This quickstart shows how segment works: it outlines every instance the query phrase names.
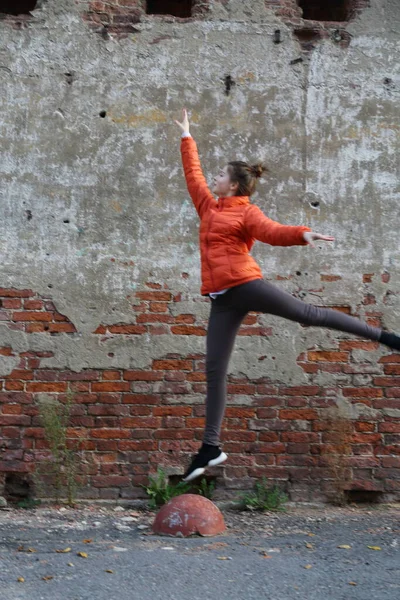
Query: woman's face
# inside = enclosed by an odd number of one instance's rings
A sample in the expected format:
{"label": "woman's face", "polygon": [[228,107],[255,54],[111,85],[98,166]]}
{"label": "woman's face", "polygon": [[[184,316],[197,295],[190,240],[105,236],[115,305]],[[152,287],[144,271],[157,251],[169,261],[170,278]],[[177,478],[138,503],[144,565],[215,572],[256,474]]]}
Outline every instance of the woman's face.
{"label": "woman's face", "polygon": [[228,164],[219,171],[219,173],[214,177],[213,184],[213,193],[220,197],[235,195],[234,194],[237,188],[237,182],[236,184],[231,181],[228,169]]}

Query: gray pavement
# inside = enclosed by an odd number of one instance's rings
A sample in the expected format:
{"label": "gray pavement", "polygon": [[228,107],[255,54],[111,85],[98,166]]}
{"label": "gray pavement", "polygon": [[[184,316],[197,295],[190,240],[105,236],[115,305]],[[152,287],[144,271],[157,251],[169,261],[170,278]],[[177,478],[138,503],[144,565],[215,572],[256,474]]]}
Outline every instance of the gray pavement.
{"label": "gray pavement", "polygon": [[150,529],[155,513],[130,509],[101,508],[93,505],[77,509],[42,508],[34,510],[20,510],[0,511],[0,600],[179,600],[189,598],[193,600],[292,600],[296,599],[319,600],[400,600],[400,507],[395,505],[338,508],[288,506],[287,513],[242,513],[231,510],[223,511],[228,528],[225,535],[209,538],[173,538],[152,535]]}

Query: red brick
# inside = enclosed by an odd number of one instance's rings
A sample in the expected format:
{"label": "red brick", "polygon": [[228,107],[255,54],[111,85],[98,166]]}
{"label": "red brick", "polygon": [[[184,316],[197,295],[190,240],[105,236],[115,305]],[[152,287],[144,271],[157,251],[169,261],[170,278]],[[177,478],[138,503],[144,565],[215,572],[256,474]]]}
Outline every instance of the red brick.
{"label": "red brick", "polygon": [[383,390],[376,388],[358,388],[352,387],[354,388],[346,388],[345,386],[342,390],[345,397],[366,398],[378,398],[383,396]]}
{"label": "red brick", "polygon": [[321,390],[320,386],[295,386],[293,387],[281,387],[280,391],[282,395],[307,396],[314,396],[320,394]]}
{"label": "red brick", "polygon": [[34,322],[32,323],[27,323],[26,328],[26,332],[29,333],[41,333],[49,330],[49,324],[44,322]]}
{"label": "red brick", "polygon": [[146,332],[146,328],[142,325],[124,324],[120,324],[116,325],[110,325],[106,327],[110,333],[117,334],[136,335],[140,335]]}
{"label": "red brick", "polygon": [[150,302],[149,307],[150,312],[160,313],[164,313],[168,311],[168,304],[165,302]]}
{"label": "red brick", "polygon": [[330,282],[338,281],[342,279],[342,277],[338,275],[325,274],[321,274],[320,277],[321,281]]}
{"label": "red brick", "polygon": [[130,476],[112,475],[106,475],[102,476],[98,475],[91,478],[91,484],[95,487],[126,487],[131,484],[131,480]]}
{"label": "red brick", "polygon": [[10,414],[6,415],[0,415],[0,425],[9,426],[17,426],[15,425],[24,426],[29,426],[31,423],[31,418],[28,416],[20,414]]}
{"label": "red brick", "polygon": [[400,354],[389,354],[391,355],[386,355],[380,358],[378,362],[381,363],[400,363]]}
{"label": "red brick", "polygon": [[20,289],[20,290],[13,288],[0,288],[0,297],[13,297],[24,298],[31,297],[35,295],[33,291],[29,289]]}
{"label": "red brick", "polygon": [[59,393],[67,391],[67,382],[28,382],[26,386],[26,391],[34,393],[41,392],[50,392]]}
{"label": "red brick", "polygon": [[323,362],[347,362],[349,358],[349,352],[327,351],[308,351],[308,360],[312,361]]}
{"label": "red brick", "polygon": [[188,335],[205,336],[206,334],[206,329],[202,327],[197,326],[183,325],[174,325],[176,326],[171,326],[171,332],[176,335]]}
{"label": "red brick", "polygon": [[122,404],[136,404],[155,405],[160,403],[160,398],[158,395],[146,394],[142,394],[136,393],[134,394],[123,394],[122,399]]}
{"label": "red brick", "polygon": [[140,427],[154,429],[161,427],[161,418],[155,417],[142,417],[120,417],[120,423],[121,427],[134,428]]}
{"label": "red brick", "polygon": [[33,371],[29,370],[19,369],[15,369],[5,378],[9,379],[26,380],[33,380],[34,376],[34,375]]}
{"label": "red brick", "polygon": [[232,407],[227,407],[225,413],[226,417],[231,418],[254,418],[255,416],[255,412],[256,412],[255,408]]}
{"label": "red brick", "polygon": [[192,413],[192,406],[158,406],[153,409],[153,416],[190,416]]}
{"label": "red brick", "polygon": [[52,317],[53,317],[52,313],[43,311],[43,312],[37,311],[39,312],[33,311],[22,311],[18,312],[14,312],[12,315],[12,321],[43,321],[48,322],[52,321]]}
{"label": "red brick", "polygon": [[378,431],[381,433],[400,433],[400,421],[395,421],[391,422],[385,421],[387,422],[382,422],[378,424]]}
{"label": "red brick", "polygon": [[365,422],[361,421],[363,422],[355,422],[354,425],[356,431],[363,432],[373,432],[377,429],[375,423]]}
{"label": "red brick", "polygon": [[0,349],[0,355],[5,356],[13,356],[12,348],[10,347],[3,347],[1,348]]}
{"label": "red brick", "polygon": [[[143,324],[150,323],[165,323],[169,324],[174,323],[175,319],[174,317],[168,314],[161,314],[151,313],[149,314],[139,314],[137,317],[137,323]],[[111,331],[110,327],[109,328]]]}
{"label": "red brick", "polygon": [[100,429],[93,429],[90,434],[92,438],[103,439],[127,439],[131,437],[131,433],[129,429],[109,428],[104,428]]}
{"label": "red brick", "polygon": [[161,439],[186,439],[191,440],[194,436],[194,431],[189,429],[181,430],[176,430],[160,429],[154,432],[154,438]]}
{"label": "red brick", "polygon": [[309,432],[282,432],[281,437],[282,442],[305,443],[319,443],[319,437],[317,433]]}
{"label": "red brick", "polygon": [[190,314],[182,314],[175,317],[175,321],[178,325],[180,323],[187,324],[194,324],[196,319],[195,320],[195,316]]}
{"label": "red brick", "polygon": [[121,378],[121,372],[117,370],[104,370],[102,373],[102,379],[105,380],[113,381],[120,380]]}
{"label": "red brick", "polygon": [[91,385],[92,392],[126,392],[130,391],[130,386],[129,382],[106,381],[107,382],[93,382]]}
{"label": "red brick", "polygon": [[85,381],[94,381],[99,379],[100,375],[99,371],[91,370],[84,370],[79,372],[69,371],[59,371],[59,380],[66,381],[76,381],[80,380]]}
{"label": "red brick", "polygon": [[205,420],[204,417],[187,417],[186,420],[186,427],[195,428],[204,428],[205,424]]}
{"label": "red brick", "polygon": [[117,447],[118,445],[118,450],[123,451],[134,451],[132,452],[141,451],[155,451],[157,448],[157,442],[147,439],[146,439],[136,441],[128,440],[119,441]]}
{"label": "red brick", "polygon": [[22,412],[22,408],[20,405],[16,404],[10,404],[8,405],[4,405],[2,411],[3,414],[21,414]]}
{"label": "red brick", "polygon": [[318,419],[318,415],[316,411],[310,409],[300,410],[290,409],[292,410],[284,409],[279,410],[279,415],[280,419],[285,419],[294,420],[292,419],[301,420],[311,420]]}
{"label": "red brick", "polygon": [[151,292],[145,291],[141,291],[136,293],[136,297],[141,300],[160,301],[171,301],[172,299],[172,295],[170,292],[160,291],[155,291]]}
{"label": "red brick", "polygon": [[117,405],[113,404],[96,404],[92,406],[88,406],[87,410],[89,415],[96,415],[119,416],[128,415],[129,407],[118,404]]}
{"label": "red brick", "polygon": [[71,323],[50,323],[49,325],[49,329],[48,329],[50,333],[76,333],[76,330],[75,326]]}
{"label": "red brick", "polygon": [[32,300],[26,299],[24,302],[24,306],[25,310],[42,310],[44,307],[44,303],[43,301],[38,299]]}
{"label": "red brick", "polygon": [[243,442],[254,442],[257,438],[257,433],[254,431],[230,431],[222,430],[222,440],[232,442],[238,441]]}
{"label": "red brick", "polygon": [[[379,433],[356,433],[351,436],[351,443],[371,444],[380,442],[382,438],[381,434]],[[380,426],[377,428],[380,429]]]}
{"label": "red brick", "polygon": [[21,299],[17,298],[12,298],[8,299],[5,299],[1,301],[1,306],[5,309],[19,309],[22,307],[22,303]]}
{"label": "red brick", "polygon": [[167,360],[153,360],[153,369],[158,370],[174,370],[193,371],[193,365],[192,361],[186,360],[178,360],[171,359]]}
{"label": "red brick", "polygon": [[124,370],[123,373],[123,379],[129,381],[158,381],[163,379],[162,373],[158,373],[151,371]]}
{"label": "red brick", "polygon": [[354,349],[360,349],[370,351],[377,349],[380,343],[371,341],[353,340],[346,340],[339,343],[339,349],[341,350],[350,351]]}
{"label": "red brick", "polygon": [[384,367],[384,373],[387,375],[400,375],[400,364],[385,364]]}
{"label": "red brick", "polygon": [[251,395],[255,393],[255,385],[251,384],[241,384],[243,385],[235,384],[228,384],[227,387],[227,394]]}
{"label": "red brick", "polygon": [[377,386],[388,387],[400,387],[400,377],[375,377],[373,381],[373,384]]}
{"label": "red brick", "polygon": [[5,390],[22,391],[24,391],[25,383],[21,381],[10,380],[6,380],[5,383]]}

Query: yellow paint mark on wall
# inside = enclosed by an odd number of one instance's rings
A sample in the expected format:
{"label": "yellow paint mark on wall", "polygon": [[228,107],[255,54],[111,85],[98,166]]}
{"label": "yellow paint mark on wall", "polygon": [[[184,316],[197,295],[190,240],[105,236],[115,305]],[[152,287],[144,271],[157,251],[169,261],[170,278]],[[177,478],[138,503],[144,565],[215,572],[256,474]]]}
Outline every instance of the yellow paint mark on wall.
{"label": "yellow paint mark on wall", "polygon": [[120,124],[125,124],[129,126],[134,127],[146,125],[152,125],[156,123],[165,123],[170,120],[168,116],[163,112],[157,109],[152,109],[140,114],[132,114],[117,116],[110,112],[108,114],[110,119],[114,122]]}
{"label": "yellow paint mark on wall", "polygon": [[112,208],[117,212],[122,212],[122,208],[119,202],[115,201],[112,201],[111,204]]}

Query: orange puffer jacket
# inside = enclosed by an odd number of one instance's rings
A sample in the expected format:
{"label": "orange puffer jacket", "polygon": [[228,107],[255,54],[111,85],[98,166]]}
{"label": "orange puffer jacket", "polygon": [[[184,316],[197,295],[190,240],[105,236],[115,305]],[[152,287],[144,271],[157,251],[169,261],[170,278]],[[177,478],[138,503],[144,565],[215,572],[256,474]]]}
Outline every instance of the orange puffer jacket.
{"label": "orange puffer jacket", "polygon": [[188,190],[201,220],[200,231],[201,273],[202,279],[201,294],[205,295],[261,278],[262,274],[260,267],[249,253],[256,239],[269,244],[279,246],[304,245],[303,232],[311,230],[306,226],[285,226],[270,219],[255,205],[251,204],[248,196],[219,197],[217,201],[208,188],[201,168],[196,144],[192,137],[183,137],[181,143],[182,161]]}

